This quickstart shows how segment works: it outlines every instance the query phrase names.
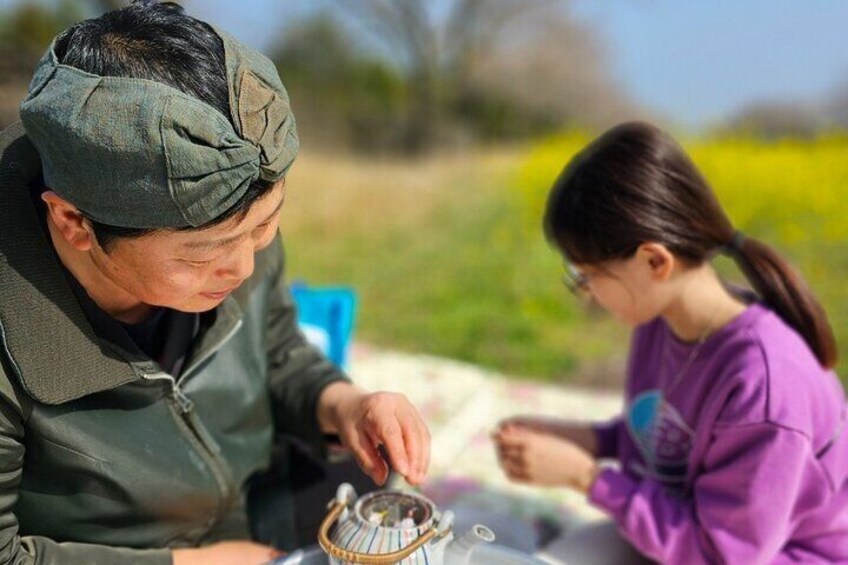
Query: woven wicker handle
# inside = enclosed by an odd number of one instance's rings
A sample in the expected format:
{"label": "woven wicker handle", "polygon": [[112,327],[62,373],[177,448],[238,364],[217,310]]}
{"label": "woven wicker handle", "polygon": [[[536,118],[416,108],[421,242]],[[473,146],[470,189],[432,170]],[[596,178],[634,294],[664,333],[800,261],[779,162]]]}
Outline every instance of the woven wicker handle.
{"label": "woven wicker handle", "polygon": [[368,565],[383,565],[394,564],[408,557],[437,535],[438,530],[434,525],[405,548],[394,552],[377,554],[362,553],[346,550],[334,544],[330,539],[328,534],[330,529],[347,506],[340,501],[334,501],[327,515],[320,526],[318,537],[319,544],[326,553],[338,559],[352,563]]}

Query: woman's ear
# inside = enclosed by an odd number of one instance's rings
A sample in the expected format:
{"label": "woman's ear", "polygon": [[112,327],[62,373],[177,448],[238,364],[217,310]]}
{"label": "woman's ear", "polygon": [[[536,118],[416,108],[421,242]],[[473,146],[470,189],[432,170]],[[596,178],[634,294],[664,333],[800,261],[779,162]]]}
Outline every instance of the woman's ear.
{"label": "woman's ear", "polygon": [[666,246],[660,243],[648,242],[639,246],[637,253],[641,254],[649,267],[651,275],[655,280],[664,281],[670,278],[675,266],[676,259]]}
{"label": "woman's ear", "polygon": [[73,205],[54,192],[49,190],[40,195],[47,207],[47,221],[60,233],[64,240],[78,251],[90,251],[94,242],[94,237],[89,223],[80,211]]}

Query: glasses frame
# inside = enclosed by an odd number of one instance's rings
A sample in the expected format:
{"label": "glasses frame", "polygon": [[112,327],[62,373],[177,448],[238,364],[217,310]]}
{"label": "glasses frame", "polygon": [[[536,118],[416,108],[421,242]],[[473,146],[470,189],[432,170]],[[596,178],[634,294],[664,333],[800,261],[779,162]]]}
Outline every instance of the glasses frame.
{"label": "glasses frame", "polygon": [[582,297],[589,293],[589,288],[590,280],[588,276],[567,261],[564,265],[564,272],[562,276],[562,282],[569,292],[575,296]]}

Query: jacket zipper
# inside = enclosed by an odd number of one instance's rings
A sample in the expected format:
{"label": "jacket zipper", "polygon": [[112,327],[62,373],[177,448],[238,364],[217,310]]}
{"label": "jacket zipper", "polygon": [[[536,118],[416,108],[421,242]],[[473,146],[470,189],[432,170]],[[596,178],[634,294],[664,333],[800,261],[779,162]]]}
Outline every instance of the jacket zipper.
{"label": "jacket zipper", "polygon": [[219,498],[217,520],[224,518],[232,490],[227,479],[227,475],[220,460],[220,448],[198,418],[193,410],[193,403],[181,390],[174,377],[166,373],[142,374],[143,379],[150,381],[165,381],[171,386],[170,405],[177,413],[176,421],[181,424],[184,434],[194,446],[195,449],[206,462],[210,469],[218,486]]}
{"label": "jacket zipper", "polygon": [[226,512],[233,490],[227,478],[229,474],[221,457],[221,448],[193,409],[194,405],[193,401],[185,395],[179,384],[184,380],[233,336],[243,324],[239,319],[234,326],[215,347],[211,349],[188,368],[183,373],[179,380],[165,372],[143,374],[142,378],[148,381],[163,381],[170,385],[172,406],[176,406],[179,417],[178,421],[185,425],[187,435],[197,446],[200,453],[208,463],[217,482],[221,496],[218,515],[219,520],[223,518]]}

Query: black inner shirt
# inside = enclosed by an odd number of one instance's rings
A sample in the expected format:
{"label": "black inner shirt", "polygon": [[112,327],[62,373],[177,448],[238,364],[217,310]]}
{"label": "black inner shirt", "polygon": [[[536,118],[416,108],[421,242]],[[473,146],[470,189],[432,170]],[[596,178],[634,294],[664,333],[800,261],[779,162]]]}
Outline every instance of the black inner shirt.
{"label": "black inner shirt", "polygon": [[[114,318],[100,308],[88,294],[86,290],[64,266],[54,249],[56,260],[63,269],[65,275],[84,313],[98,336],[136,355],[141,354],[157,362],[164,371],[174,376],[179,376],[192,344],[200,329],[200,316],[196,313],[187,313],[164,307],[155,308],[149,317],[139,323],[133,324],[122,322]],[[40,196],[46,190],[42,180],[31,185],[31,196],[40,212],[41,227],[47,239],[51,241],[46,221],[47,208]]]}

